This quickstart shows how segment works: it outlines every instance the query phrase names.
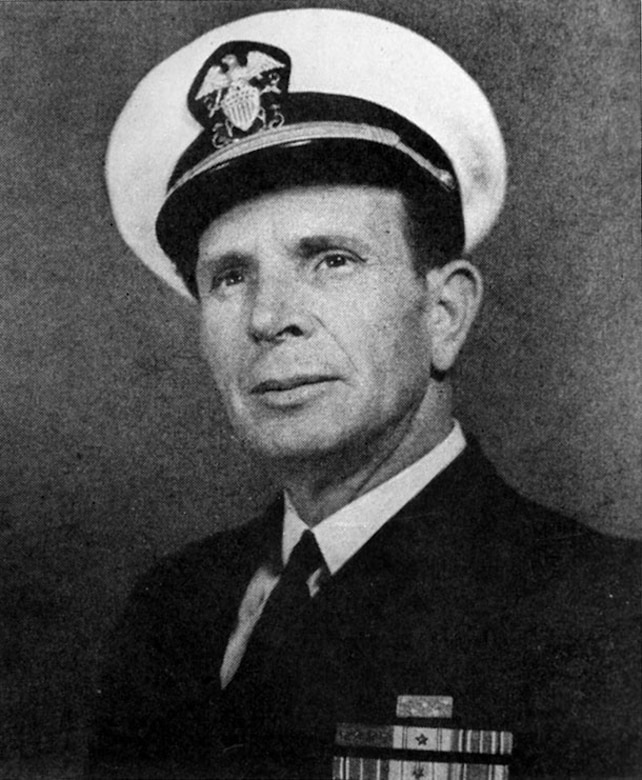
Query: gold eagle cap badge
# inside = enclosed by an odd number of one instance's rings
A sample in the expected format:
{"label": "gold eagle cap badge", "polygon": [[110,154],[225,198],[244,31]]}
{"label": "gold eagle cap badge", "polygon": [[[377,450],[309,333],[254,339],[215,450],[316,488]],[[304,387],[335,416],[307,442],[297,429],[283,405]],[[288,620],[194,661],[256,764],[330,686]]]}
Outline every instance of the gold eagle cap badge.
{"label": "gold eagle cap badge", "polygon": [[283,111],[288,89],[291,66],[290,57],[280,49],[260,43],[245,41],[233,41],[220,46],[206,61],[196,77],[188,94],[188,107],[191,113],[204,128],[210,132],[213,146],[219,148],[256,133],[281,127],[286,121]]}

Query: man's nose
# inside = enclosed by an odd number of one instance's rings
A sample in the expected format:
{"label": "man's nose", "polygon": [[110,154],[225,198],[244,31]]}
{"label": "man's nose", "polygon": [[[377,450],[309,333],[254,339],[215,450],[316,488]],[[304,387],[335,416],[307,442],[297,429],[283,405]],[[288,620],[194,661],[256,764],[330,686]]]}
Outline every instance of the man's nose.
{"label": "man's nose", "polygon": [[252,301],[249,322],[250,336],[257,342],[278,342],[291,338],[308,336],[312,329],[313,321],[305,302],[305,295],[300,282],[288,276],[277,274],[265,276],[258,281]]}

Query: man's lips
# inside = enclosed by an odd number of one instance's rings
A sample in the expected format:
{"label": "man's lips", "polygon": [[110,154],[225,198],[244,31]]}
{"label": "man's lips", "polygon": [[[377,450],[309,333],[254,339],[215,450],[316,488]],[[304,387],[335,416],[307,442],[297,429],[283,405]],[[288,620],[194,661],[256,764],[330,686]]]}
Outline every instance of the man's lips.
{"label": "man's lips", "polygon": [[312,385],[335,381],[338,377],[330,375],[299,375],[295,376],[278,379],[270,379],[264,380],[251,387],[251,394],[262,394],[276,392],[286,392],[303,386]]}

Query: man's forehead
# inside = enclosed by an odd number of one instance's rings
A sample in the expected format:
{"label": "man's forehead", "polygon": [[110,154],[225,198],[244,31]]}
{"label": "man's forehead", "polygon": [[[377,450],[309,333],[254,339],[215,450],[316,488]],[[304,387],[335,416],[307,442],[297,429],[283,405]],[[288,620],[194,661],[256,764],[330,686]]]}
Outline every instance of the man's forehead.
{"label": "man's forehead", "polygon": [[320,248],[328,239],[365,240],[395,230],[401,231],[405,215],[403,195],[396,189],[361,185],[315,185],[304,187],[295,187],[263,194],[237,205],[212,220],[199,239],[200,251],[215,252],[217,245],[224,244],[226,240],[235,241],[240,245],[269,239],[286,243],[296,243],[313,248],[316,242]]}

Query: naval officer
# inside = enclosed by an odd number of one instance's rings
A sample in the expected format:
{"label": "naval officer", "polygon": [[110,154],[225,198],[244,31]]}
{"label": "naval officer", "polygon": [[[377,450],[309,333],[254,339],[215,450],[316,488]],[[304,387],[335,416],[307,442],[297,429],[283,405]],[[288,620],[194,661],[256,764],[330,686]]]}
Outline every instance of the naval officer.
{"label": "naval officer", "polygon": [[[200,306],[203,351],[233,426],[248,446],[263,457],[283,491],[260,519],[187,547],[142,578],[127,603],[99,692],[88,766],[94,777],[332,777],[338,724],[391,725],[405,696],[443,704],[449,723],[468,733],[510,734],[510,749],[486,756],[426,754],[426,765],[451,777],[551,776],[635,774],[640,691],[639,550],[634,544],[609,539],[524,500],[501,481],[473,438],[452,418],[451,371],[481,303],[482,278],[468,257],[497,220],[507,185],[504,144],[490,105],[476,83],[441,49],[413,32],[371,16],[327,9],[298,9],[248,17],[208,32],[158,66],[138,86],[114,127],[107,160],[109,194],[118,228],[130,247],[159,277]],[[335,777],[352,776],[350,766],[334,763]],[[392,772],[389,757],[376,770]]]}

